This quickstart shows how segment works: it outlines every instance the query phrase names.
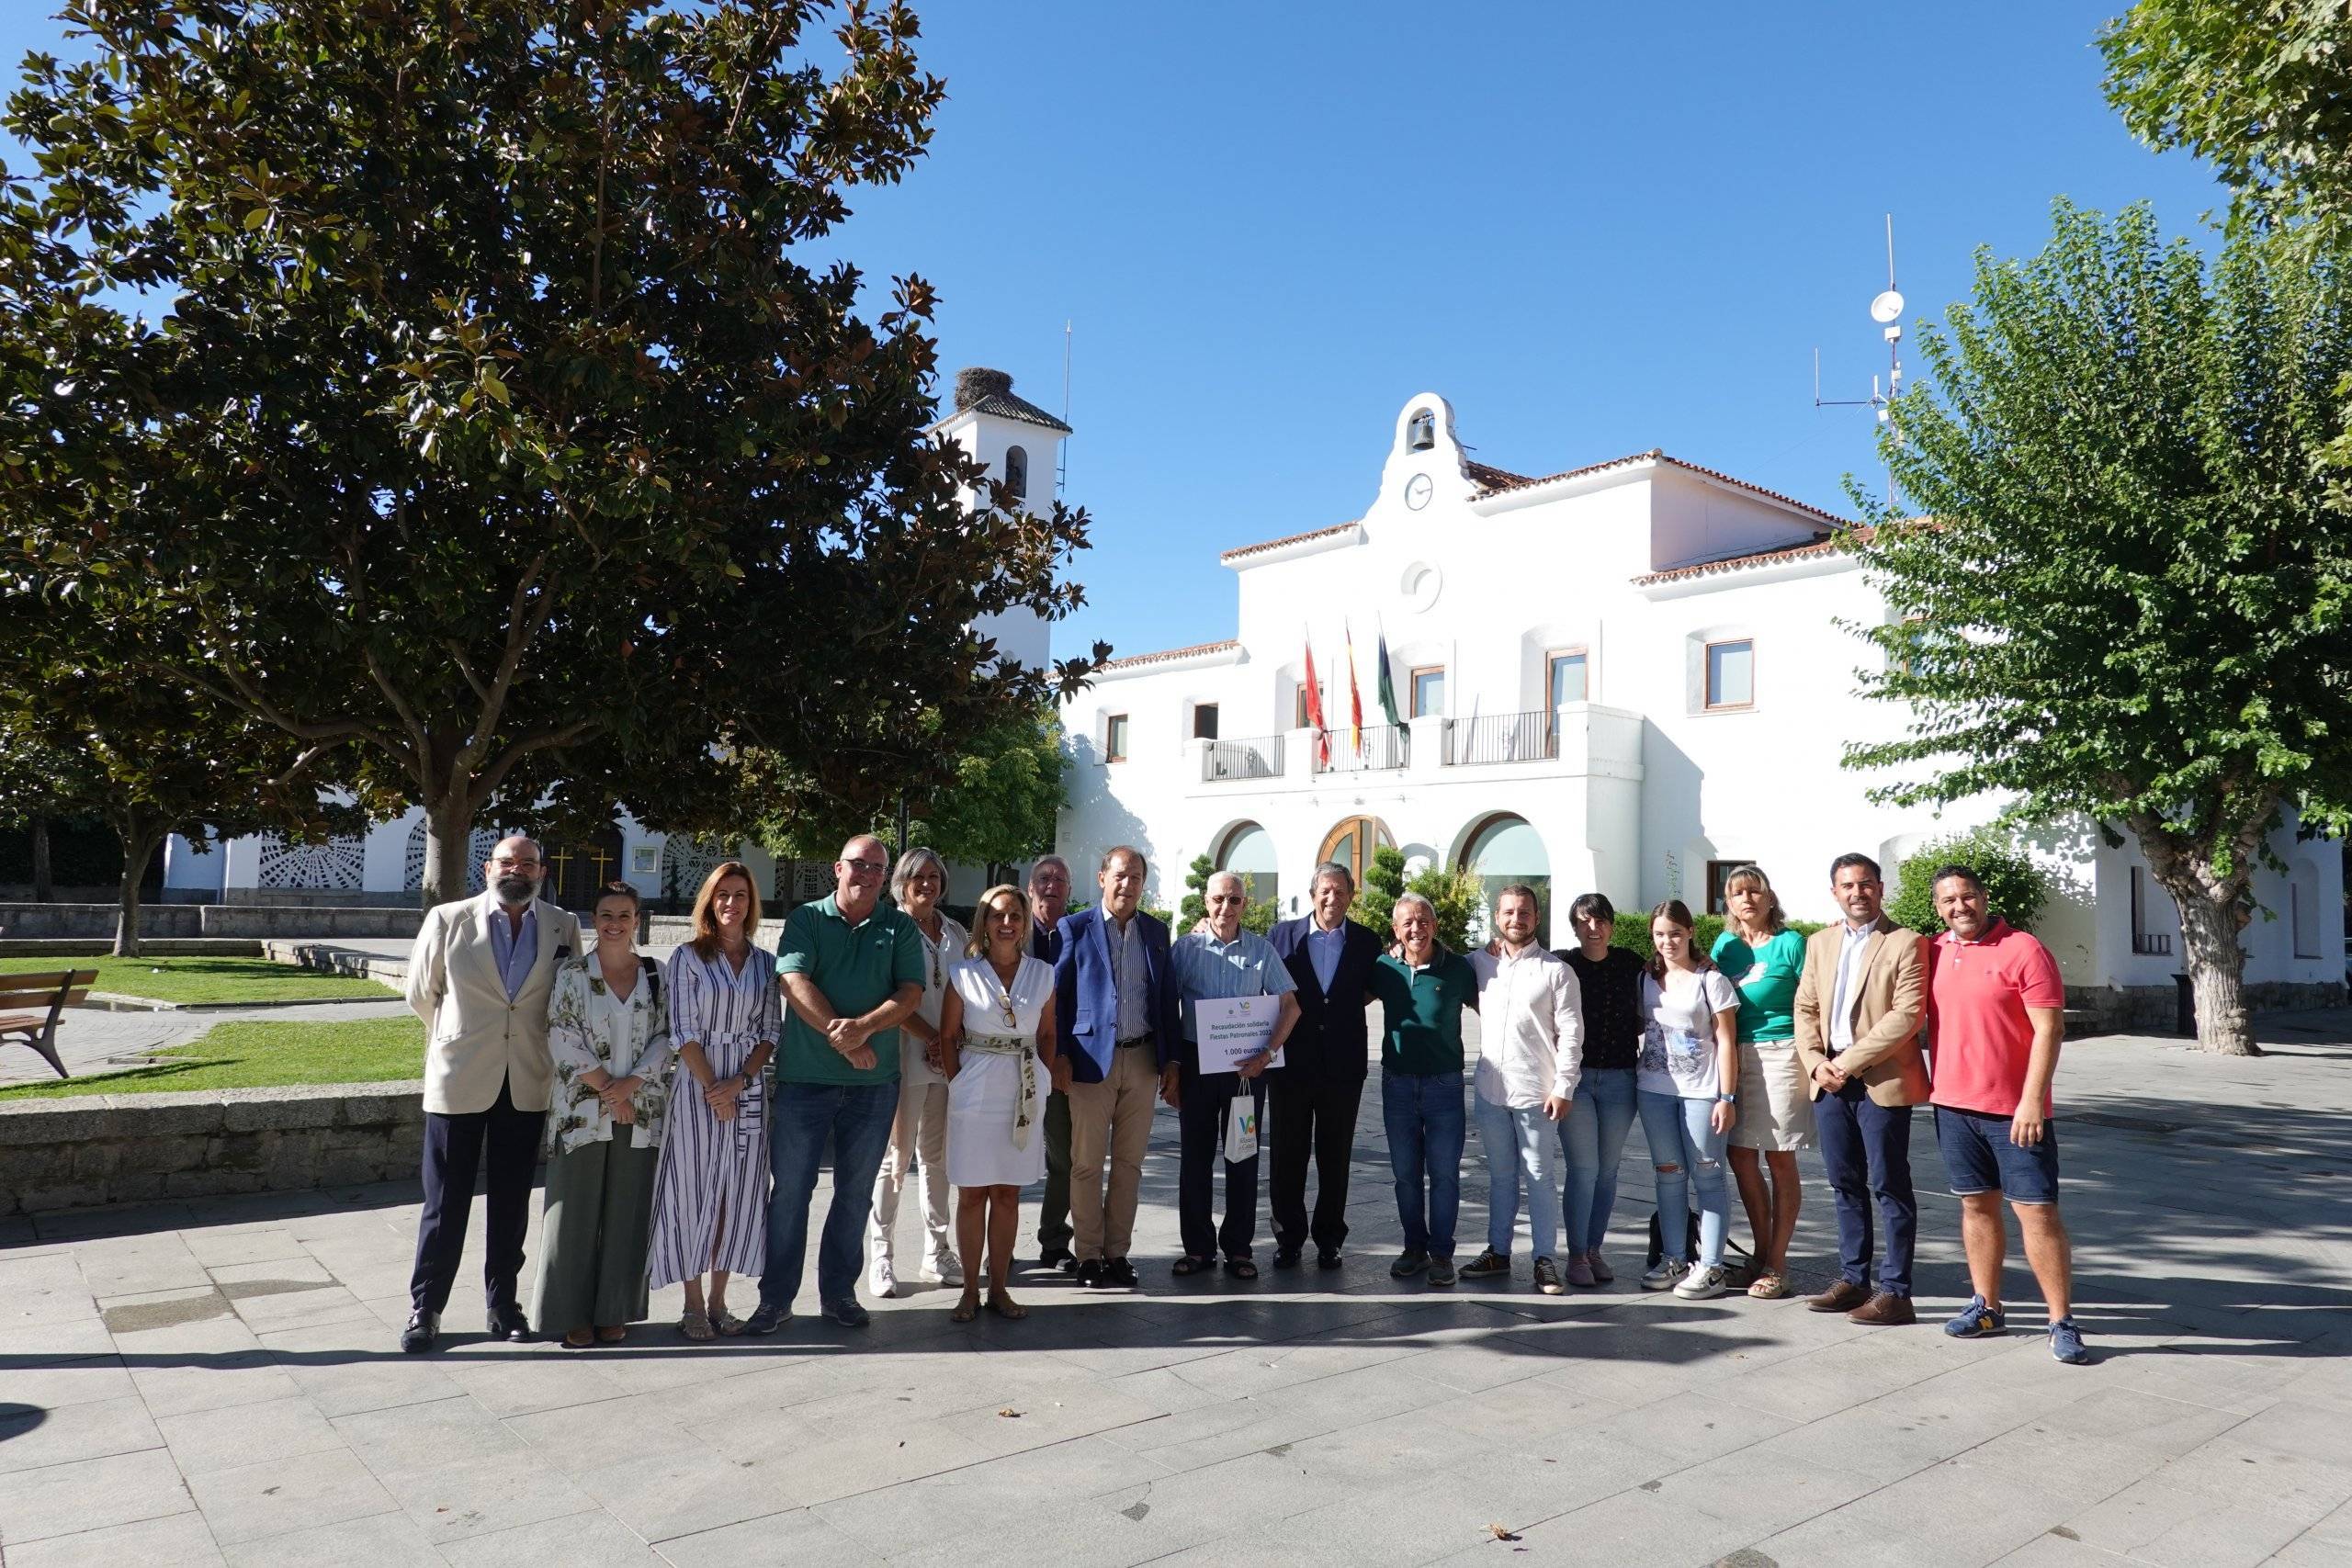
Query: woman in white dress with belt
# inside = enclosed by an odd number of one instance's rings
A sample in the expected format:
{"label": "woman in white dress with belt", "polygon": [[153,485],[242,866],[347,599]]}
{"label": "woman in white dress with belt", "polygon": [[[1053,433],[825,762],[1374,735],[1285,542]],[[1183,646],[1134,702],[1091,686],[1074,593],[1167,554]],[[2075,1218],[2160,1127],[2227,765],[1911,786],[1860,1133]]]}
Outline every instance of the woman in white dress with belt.
{"label": "woman in white dress with belt", "polygon": [[987,890],[976,905],[972,957],[954,966],[939,1020],[942,1068],[949,1079],[947,1173],[957,1192],[957,1233],[965,1284],[952,1320],[970,1323],[981,1306],[982,1243],[986,1240],[987,1307],[1006,1319],[1024,1318],[1027,1310],[1010,1297],[1007,1282],[1017,1229],[1021,1190],[1046,1174],[1042,1111],[1055,1059],[1055,982],[1053,967],[1029,954],[1032,918],[1027,896],[1012,886],[1001,885]]}

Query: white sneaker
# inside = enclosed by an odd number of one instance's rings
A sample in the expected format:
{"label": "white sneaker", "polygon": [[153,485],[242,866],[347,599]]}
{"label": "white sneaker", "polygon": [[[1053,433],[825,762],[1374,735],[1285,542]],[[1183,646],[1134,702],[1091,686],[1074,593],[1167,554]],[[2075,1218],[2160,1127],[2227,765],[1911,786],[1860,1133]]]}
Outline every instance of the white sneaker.
{"label": "white sneaker", "polygon": [[877,1255],[871,1260],[868,1275],[868,1292],[878,1299],[894,1299],[898,1292],[893,1259],[886,1255]]}
{"label": "white sneaker", "polygon": [[928,1258],[921,1269],[920,1278],[925,1282],[958,1286],[964,1284],[964,1273],[959,1259],[951,1253]]}
{"label": "white sneaker", "polygon": [[1668,1258],[1644,1274],[1640,1280],[1641,1289],[1651,1291],[1661,1291],[1673,1288],[1690,1269],[1690,1264],[1682,1260]]}
{"label": "white sneaker", "polygon": [[1727,1271],[1721,1266],[1693,1267],[1687,1270],[1680,1280],[1672,1287],[1675,1297],[1686,1300],[1710,1299],[1724,1295],[1729,1289]]}

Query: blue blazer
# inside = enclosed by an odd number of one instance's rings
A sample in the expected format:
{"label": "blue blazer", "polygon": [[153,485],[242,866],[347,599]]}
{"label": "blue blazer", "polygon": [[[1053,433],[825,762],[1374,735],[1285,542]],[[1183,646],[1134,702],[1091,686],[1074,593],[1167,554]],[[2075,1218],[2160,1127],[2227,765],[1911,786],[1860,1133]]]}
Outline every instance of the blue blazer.
{"label": "blue blazer", "polygon": [[[1057,1041],[1061,1055],[1070,1062],[1073,1082],[1103,1082],[1114,1051],[1119,1024],[1116,979],[1107,927],[1098,908],[1063,917],[1057,928],[1061,949],[1056,962]],[[1148,1032],[1152,1035],[1156,1068],[1163,1068],[1182,1047],[1177,988],[1170,967],[1169,931],[1161,921],[1138,910],[1132,919],[1138,924],[1144,961]]]}
{"label": "blue blazer", "polygon": [[1268,938],[1295,980],[1301,1015],[1285,1043],[1283,1077],[1297,1081],[1361,1082],[1368,1076],[1369,1045],[1365,998],[1383,949],[1376,935],[1352,919],[1343,924],[1341,953],[1328,996],[1319,984],[1307,946],[1311,916],[1276,923]]}

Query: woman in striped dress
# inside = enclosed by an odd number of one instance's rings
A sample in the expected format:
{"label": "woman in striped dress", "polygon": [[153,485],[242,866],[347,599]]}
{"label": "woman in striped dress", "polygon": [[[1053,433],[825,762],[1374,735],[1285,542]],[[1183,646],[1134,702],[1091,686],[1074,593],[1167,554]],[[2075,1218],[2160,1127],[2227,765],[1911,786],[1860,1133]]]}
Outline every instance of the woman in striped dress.
{"label": "woman in striped dress", "polygon": [[765,1070],[780,1036],[781,1010],[775,955],[752,942],[760,919],[759,898],[750,872],[741,862],[728,861],[712,869],[693,908],[693,938],[672,954],[666,972],[671,1032],[679,1062],[657,1181],[649,1273],[650,1289],[684,1280],[685,1305],[679,1330],[697,1342],[741,1332],[742,1322],[726,1311],[725,1292],[730,1273],[758,1273],[764,1264],[770,1133]]}

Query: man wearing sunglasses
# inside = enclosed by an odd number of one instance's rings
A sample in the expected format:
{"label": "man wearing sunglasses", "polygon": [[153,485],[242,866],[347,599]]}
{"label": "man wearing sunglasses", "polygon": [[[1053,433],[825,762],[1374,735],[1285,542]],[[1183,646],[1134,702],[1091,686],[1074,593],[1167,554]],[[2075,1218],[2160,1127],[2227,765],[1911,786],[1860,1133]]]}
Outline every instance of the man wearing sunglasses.
{"label": "man wearing sunglasses", "polygon": [[830,1135],[834,1152],[831,1201],[818,1248],[819,1304],[822,1315],[847,1327],[864,1326],[870,1317],[854,1295],[873,1190],[897,1111],[900,1024],[921,1003],[927,971],[922,933],[910,918],[879,899],[890,857],[879,839],[861,835],[845,843],[834,865],[836,890],[822,900],[795,908],[785,922],[777,964],[788,1017],[776,1062],[771,1193],[760,1304],[746,1323],[747,1334],[769,1335],[789,1317],[805,1264],[809,1206]]}

